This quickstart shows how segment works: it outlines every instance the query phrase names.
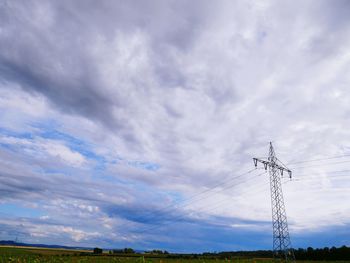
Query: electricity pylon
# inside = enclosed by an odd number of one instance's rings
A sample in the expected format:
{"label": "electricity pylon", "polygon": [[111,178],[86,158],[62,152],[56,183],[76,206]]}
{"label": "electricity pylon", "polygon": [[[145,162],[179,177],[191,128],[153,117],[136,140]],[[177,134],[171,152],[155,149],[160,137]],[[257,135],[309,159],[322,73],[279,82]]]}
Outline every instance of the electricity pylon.
{"label": "electricity pylon", "polygon": [[258,162],[264,165],[265,170],[269,170],[270,183],[271,197],[272,215],[273,237],[273,255],[274,259],[280,259],[287,262],[294,262],[295,258],[294,253],[292,249],[291,244],[288,228],[287,218],[285,210],[281,181],[284,172],[288,173],[288,174],[291,179],[292,173],[283,163],[279,161],[275,154],[274,149],[270,141],[269,157],[265,160],[257,158],[253,158],[254,164],[257,168]]}

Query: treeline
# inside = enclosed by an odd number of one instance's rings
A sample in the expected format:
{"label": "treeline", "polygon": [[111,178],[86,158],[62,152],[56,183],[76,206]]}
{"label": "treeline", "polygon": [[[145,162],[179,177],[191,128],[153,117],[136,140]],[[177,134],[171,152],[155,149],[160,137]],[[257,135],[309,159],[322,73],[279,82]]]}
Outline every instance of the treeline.
{"label": "treeline", "polygon": [[272,252],[271,250],[258,250],[256,251],[238,251],[218,252],[206,252],[202,254],[203,257],[210,258],[228,259],[231,258],[272,258],[273,253]]}
{"label": "treeline", "polygon": [[[159,250],[145,251],[142,254],[138,253],[131,248],[125,248],[123,249],[108,250],[108,254],[112,255],[125,256],[138,256],[142,255],[146,257],[174,258],[183,259],[233,259],[266,258],[272,258],[273,254],[271,250],[243,251],[221,252],[207,252],[200,254],[192,253],[194,254],[184,254],[170,253],[166,251]],[[294,250],[294,253],[297,260],[320,260],[324,261],[326,260],[330,261],[341,260],[350,260],[350,247],[343,246],[338,248],[334,247],[328,248],[329,247],[313,249],[315,248],[310,247],[306,249],[299,248]],[[93,255],[102,254],[102,249],[98,248],[94,248]]]}
{"label": "treeline", "polygon": [[150,250],[152,251],[148,251],[144,252],[147,254],[160,255],[168,255],[169,253],[168,251],[164,250],[165,251],[161,250]]}
{"label": "treeline", "polygon": [[[328,261],[337,260],[350,260],[350,247],[343,246],[338,248],[334,247],[329,248],[327,247],[323,248],[319,248],[313,249],[315,248],[310,247],[306,249],[299,248],[294,250],[295,258],[298,260],[330,260]],[[207,257],[224,259],[225,258],[250,258],[254,257],[261,258],[271,258],[273,254],[271,250],[260,250],[258,251],[245,251],[229,252],[207,253],[203,253],[203,256]]]}
{"label": "treeline", "polygon": [[109,253],[112,254],[135,254],[136,252],[131,248],[126,248],[122,249],[118,249],[110,250]]}
{"label": "treeline", "polygon": [[310,247],[306,249],[301,249],[294,250],[294,252],[296,259],[303,260],[350,260],[350,247],[344,246],[338,248],[334,247],[328,248],[329,247],[315,249],[311,247]]}

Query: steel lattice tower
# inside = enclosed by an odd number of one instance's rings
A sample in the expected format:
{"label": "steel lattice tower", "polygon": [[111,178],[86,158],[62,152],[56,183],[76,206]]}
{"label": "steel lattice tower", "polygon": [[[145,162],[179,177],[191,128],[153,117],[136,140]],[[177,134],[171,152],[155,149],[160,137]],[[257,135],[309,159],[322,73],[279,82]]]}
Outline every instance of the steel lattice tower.
{"label": "steel lattice tower", "polygon": [[258,162],[263,163],[265,170],[269,170],[270,183],[271,197],[272,215],[273,237],[273,255],[274,259],[281,259],[287,262],[294,262],[295,260],[294,254],[292,249],[291,244],[288,228],[287,218],[285,208],[282,189],[281,178],[283,176],[283,172],[287,172],[290,178],[292,173],[285,165],[277,159],[274,149],[270,141],[269,156],[266,161],[261,159],[253,158],[255,168]]}

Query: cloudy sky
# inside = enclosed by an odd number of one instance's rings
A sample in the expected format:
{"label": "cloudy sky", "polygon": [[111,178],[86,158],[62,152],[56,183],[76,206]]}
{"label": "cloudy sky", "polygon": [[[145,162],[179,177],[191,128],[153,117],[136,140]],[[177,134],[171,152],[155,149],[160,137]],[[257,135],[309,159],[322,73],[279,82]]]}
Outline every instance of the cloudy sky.
{"label": "cloudy sky", "polygon": [[350,4],[348,0],[320,1],[164,1],[160,0],[130,1],[32,1],[0,0],[0,239],[24,242],[112,248],[129,247],[140,249],[166,249],[170,251],[194,252],[248,249],[271,249],[272,243],[269,179],[263,169],[254,170],[252,158],[267,156],[269,141],[273,141],[278,158],[293,170],[293,180],[282,179],[292,244],[296,247],[350,245],[350,27]]}

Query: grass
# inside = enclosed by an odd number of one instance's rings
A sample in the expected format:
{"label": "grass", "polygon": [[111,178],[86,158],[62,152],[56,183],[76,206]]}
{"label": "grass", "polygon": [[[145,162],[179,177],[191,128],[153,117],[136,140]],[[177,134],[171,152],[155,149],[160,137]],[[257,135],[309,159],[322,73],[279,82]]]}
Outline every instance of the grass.
{"label": "grass", "polygon": [[98,255],[93,255],[91,252],[85,251],[58,249],[35,248],[21,247],[0,247],[0,263],[8,263],[12,262],[21,263],[84,263],[133,263],[131,262],[140,263],[215,263],[228,263],[232,262],[239,263],[269,263],[273,261],[266,259],[241,259],[237,258],[233,259],[215,259],[203,258],[191,259],[156,257],[152,256],[134,255],[130,256],[124,255],[110,255],[106,254]]}

